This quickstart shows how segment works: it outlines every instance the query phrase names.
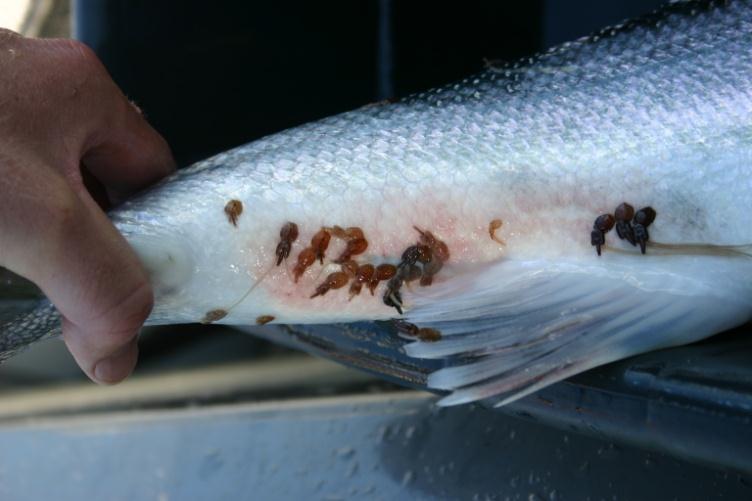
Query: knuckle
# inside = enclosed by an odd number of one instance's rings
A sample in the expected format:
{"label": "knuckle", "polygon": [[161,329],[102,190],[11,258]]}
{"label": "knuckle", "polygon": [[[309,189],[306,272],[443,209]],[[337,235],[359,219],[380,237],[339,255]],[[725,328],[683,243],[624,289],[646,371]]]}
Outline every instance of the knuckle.
{"label": "knuckle", "polygon": [[95,52],[87,45],[79,41],[71,39],[58,40],[58,42],[65,51],[69,59],[68,63],[73,63],[76,69],[80,70],[82,68],[91,70],[98,69],[101,64]]}
{"label": "knuckle", "polygon": [[42,203],[44,207],[42,221],[44,225],[61,235],[65,235],[80,222],[80,201],[74,193],[66,187],[66,189],[57,190],[51,193]]}
{"label": "knuckle", "polygon": [[[78,90],[84,90],[89,93],[98,89],[109,80],[106,70],[96,54],[92,49],[83,43],[76,40],[64,39],[49,40],[55,52],[55,58],[63,64],[56,64],[56,79],[67,84],[56,90],[60,91],[65,89],[65,95],[78,96]],[[71,86],[77,92],[69,92]],[[55,88],[50,91],[55,92]]]}
{"label": "knuckle", "polygon": [[19,34],[13,31],[4,28],[0,28],[0,45],[6,47],[4,46],[10,45],[16,41],[22,38]]}

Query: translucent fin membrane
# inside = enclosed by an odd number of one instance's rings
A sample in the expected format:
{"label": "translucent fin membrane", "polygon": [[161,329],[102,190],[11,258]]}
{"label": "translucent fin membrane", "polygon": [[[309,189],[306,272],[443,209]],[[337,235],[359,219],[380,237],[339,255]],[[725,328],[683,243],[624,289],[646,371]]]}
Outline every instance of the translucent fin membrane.
{"label": "translucent fin membrane", "polygon": [[505,404],[547,385],[592,367],[652,349],[690,342],[707,336],[750,318],[752,307],[750,259],[696,258],[653,258],[642,256],[617,256],[606,266],[601,262],[502,261],[461,274],[418,297],[407,317],[410,322],[441,331],[442,339],[436,342],[414,342],[405,347],[407,354],[419,358],[445,359],[446,367],[431,374],[427,382],[430,388],[453,391],[439,403],[443,405],[460,404],[490,397],[500,397],[498,406]]}

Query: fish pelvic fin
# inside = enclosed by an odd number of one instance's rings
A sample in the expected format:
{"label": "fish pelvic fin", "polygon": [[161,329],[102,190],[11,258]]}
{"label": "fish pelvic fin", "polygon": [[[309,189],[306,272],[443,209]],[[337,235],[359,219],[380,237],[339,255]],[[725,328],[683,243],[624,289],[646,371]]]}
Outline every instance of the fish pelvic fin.
{"label": "fish pelvic fin", "polygon": [[416,341],[405,346],[406,353],[412,357],[443,360],[446,365],[428,376],[428,388],[451,392],[438,403],[447,406],[493,398],[496,406],[504,405],[546,386],[591,368],[647,351],[696,341],[752,319],[752,259],[745,257],[730,258],[686,256],[611,256],[607,259],[574,261],[530,260],[503,260],[460,273],[413,298],[406,320],[419,326],[434,329],[442,333],[438,342]]}

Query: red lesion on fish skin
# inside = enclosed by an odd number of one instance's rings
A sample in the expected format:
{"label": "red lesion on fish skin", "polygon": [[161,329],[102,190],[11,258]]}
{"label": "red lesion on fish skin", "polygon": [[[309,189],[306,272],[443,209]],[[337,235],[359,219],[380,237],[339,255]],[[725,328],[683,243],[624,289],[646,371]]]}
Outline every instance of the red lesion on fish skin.
{"label": "red lesion on fish skin", "polygon": [[[242,235],[236,265],[241,270],[247,270],[250,293],[241,300],[243,309],[251,308],[253,303],[280,306],[286,321],[291,318],[332,320],[343,319],[391,318],[395,310],[383,305],[382,297],[389,279],[372,282],[379,264],[395,268],[405,247],[420,243],[421,234],[415,227],[443,242],[451,259],[445,264],[435,261],[424,269],[420,279],[424,287],[448,281],[466,265],[474,266],[500,259],[499,245],[488,237],[489,214],[504,213],[504,236],[511,248],[517,249],[520,216],[514,211],[511,200],[499,200],[498,194],[489,187],[481,187],[480,191],[474,189],[472,201],[467,201],[465,190],[444,192],[431,189],[421,195],[398,189],[351,197],[346,194],[336,199],[323,201],[323,207],[302,207],[300,211],[279,217],[276,227]],[[329,290],[325,295],[309,298],[328,275],[341,270],[334,262],[347,248],[347,238],[359,238],[357,227],[369,244],[363,253],[349,256],[360,267],[368,263],[374,267],[374,275],[360,287],[360,293],[351,296],[350,289],[356,278],[352,278],[342,290]],[[275,247],[280,242],[277,233],[285,221],[294,221],[300,229],[299,238],[290,245],[290,259],[277,267]],[[296,259],[310,244],[313,237],[318,233],[329,240],[323,253],[309,266],[303,266],[295,273]],[[417,281],[405,288],[415,294],[420,294]],[[373,289],[374,294],[364,294],[362,288]],[[405,298],[409,307],[410,299],[409,292]],[[304,256],[304,263],[310,260],[310,256]]]}
{"label": "red lesion on fish skin", "polygon": [[[311,245],[299,251],[297,264],[293,267],[293,283],[298,285],[284,295],[290,298],[296,295],[296,289],[307,289],[310,285],[310,278],[304,278],[305,273],[313,264],[317,258],[323,262],[323,252],[328,245],[328,235],[343,242],[344,248],[337,259],[323,263],[322,272],[329,271],[328,275],[314,287],[309,299],[326,295],[330,291],[342,288],[352,282],[349,290],[348,301],[359,295],[363,285],[367,286],[373,295],[377,287],[383,282],[393,282],[399,272],[399,285],[420,280],[421,286],[429,286],[450,256],[449,246],[431,231],[417,226],[411,227],[417,234],[413,242],[402,254],[402,261],[376,263],[382,259],[376,256],[363,256],[368,246],[365,232],[359,227],[343,227],[335,225],[322,227],[311,239]],[[338,272],[331,269],[334,264],[340,264]],[[279,250],[276,254],[279,260]]]}
{"label": "red lesion on fish skin", "polygon": [[[341,263],[341,271],[329,274],[324,281],[317,286],[310,299],[325,295],[329,290],[342,288],[351,280],[359,279],[350,287],[349,301],[359,293],[363,284],[367,281],[372,294],[380,282],[388,280],[387,288],[382,301],[389,306],[394,306],[401,315],[402,311],[402,301],[400,291],[401,286],[420,279],[421,286],[432,286],[434,276],[440,271],[444,264],[450,257],[448,246],[431,232],[414,226],[419,235],[417,242],[403,251],[400,262],[396,265],[383,263],[376,268],[364,268],[368,273],[368,277],[358,276],[360,265],[352,256],[363,253],[368,246],[362,229],[355,227],[344,229],[338,226],[324,228],[334,236],[346,242],[346,248],[335,263]],[[299,256],[306,258],[302,264],[311,263],[313,259],[311,250],[303,250]],[[302,266],[295,266],[295,282],[299,278]]]}
{"label": "red lesion on fish skin", "polygon": [[[452,205],[437,205],[431,200],[431,215],[393,221],[374,215],[377,226],[369,227],[348,221],[350,225],[334,225],[327,221],[318,220],[305,224],[305,215],[293,220],[300,225],[301,238],[291,246],[291,254],[297,257],[310,247],[309,243],[316,234],[328,235],[330,240],[323,255],[315,256],[316,262],[310,263],[310,251],[303,254],[303,265],[296,270],[296,261],[287,267],[273,268],[260,284],[260,289],[287,308],[315,316],[336,313],[340,310],[354,316],[361,314],[372,317],[375,311],[384,313],[385,318],[389,316],[389,309],[383,306],[381,297],[389,279],[374,281],[378,267],[395,270],[403,251],[410,245],[422,245],[423,261],[427,261],[424,248],[431,245],[421,244],[421,237],[428,243],[441,240],[442,245],[437,244],[439,257],[451,257],[450,262],[481,262],[498,259],[498,247],[488,236],[488,219],[481,215],[467,218]],[[356,239],[362,237],[369,243],[363,253],[348,256],[360,266],[371,264],[375,273],[366,281],[350,293],[355,277],[350,277],[344,292],[329,288],[325,294],[309,299],[330,274],[343,270],[333,262],[340,259],[347,249],[349,239]],[[421,275],[410,274],[409,279],[418,278],[424,287],[447,279],[446,264],[440,260],[432,260],[430,265],[417,260],[417,265],[423,268]],[[266,270],[263,257],[253,265],[252,276],[260,277]],[[379,294],[374,300],[366,299],[372,295],[362,296],[363,286]],[[249,241],[248,246],[258,246],[258,241]],[[425,202],[415,209],[425,210]],[[274,251],[274,247],[266,247],[267,251]]]}

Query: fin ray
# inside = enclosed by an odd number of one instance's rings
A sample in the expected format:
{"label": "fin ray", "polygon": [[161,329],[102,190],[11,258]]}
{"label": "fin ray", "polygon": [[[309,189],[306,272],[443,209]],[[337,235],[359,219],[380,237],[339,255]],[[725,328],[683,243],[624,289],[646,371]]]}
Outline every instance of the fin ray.
{"label": "fin ray", "polygon": [[[752,317],[752,286],[746,278],[752,270],[752,259],[744,262],[724,258],[613,256],[608,260],[569,262],[504,260],[459,273],[447,281],[410,298],[411,306],[405,317],[407,321],[442,332],[442,339],[435,342],[416,341],[405,346],[406,354],[418,358],[445,359],[445,366],[428,376],[428,387],[453,392],[439,402],[444,406],[494,397],[502,404],[510,402],[542,387],[592,367],[652,349],[690,342],[710,335]],[[747,270],[740,274],[740,265]]]}

